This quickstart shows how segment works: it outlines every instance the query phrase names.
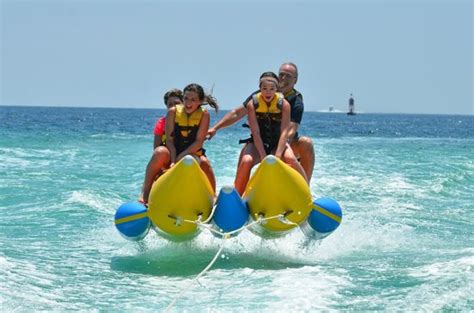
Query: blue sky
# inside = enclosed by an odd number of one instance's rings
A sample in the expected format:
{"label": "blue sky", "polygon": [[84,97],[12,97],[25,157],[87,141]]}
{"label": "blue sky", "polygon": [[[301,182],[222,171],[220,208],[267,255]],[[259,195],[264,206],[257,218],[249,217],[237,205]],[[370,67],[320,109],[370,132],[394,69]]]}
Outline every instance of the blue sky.
{"label": "blue sky", "polygon": [[412,113],[474,114],[472,89],[473,83],[473,4],[470,0],[357,1],[277,1],[192,1],[188,0],[166,1],[85,1],[23,1],[1,0],[1,64],[0,105],[87,106],[110,107],[163,108],[162,95],[166,90],[196,82],[209,89],[214,85],[214,93],[223,109],[229,109],[239,104],[257,87],[259,74],[269,70],[277,71],[281,62],[292,61],[299,65],[300,75],[297,88],[304,94],[306,111],[326,110],[329,106],[346,111],[349,94],[354,93],[357,110],[365,112]]}

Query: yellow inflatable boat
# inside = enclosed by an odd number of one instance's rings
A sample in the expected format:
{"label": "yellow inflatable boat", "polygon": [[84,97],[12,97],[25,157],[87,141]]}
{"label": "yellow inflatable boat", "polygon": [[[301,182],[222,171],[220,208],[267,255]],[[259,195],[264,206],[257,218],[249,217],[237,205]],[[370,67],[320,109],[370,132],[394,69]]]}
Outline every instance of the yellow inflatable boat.
{"label": "yellow inflatable boat", "polygon": [[268,155],[260,164],[250,179],[243,196],[244,201],[246,201],[251,217],[255,220],[262,220],[262,223],[257,223],[250,229],[255,233],[263,237],[278,237],[283,235],[301,223],[307,218],[311,211],[313,206],[312,198],[310,190],[304,178],[295,170],[274,156]]}
{"label": "yellow inflatable boat", "polygon": [[186,240],[197,235],[199,228],[194,224],[188,221],[204,221],[208,219],[212,211],[214,200],[214,193],[207,177],[201,169],[198,163],[193,157],[188,155],[182,159],[154,182],[150,193],[148,207],[148,215],[157,232],[169,239],[174,240]]}
{"label": "yellow inflatable boat", "polygon": [[152,224],[159,235],[173,241],[189,240],[197,235],[202,228],[208,229],[219,238],[227,238],[237,235],[241,230],[246,229],[263,238],[273,238],[285,235],[298,226],[311,239],[322,239],[334,231],[341,224],[342,210],[336,201],[330,198],[320,198],[313,202],[310,189],[301,175],[282,161],[270,155],[265,158],[256,169],[249,181],[242,199],[233,187],[222,188],[214,209],[214,195],[213,190],[206,176],[193,157],[187,156],[166,172],[153,184],[149,198],[148,208],[137,202],[126,202],[118,208],[115,215],[115,225],[120,234],[130,240],[142,240]]}

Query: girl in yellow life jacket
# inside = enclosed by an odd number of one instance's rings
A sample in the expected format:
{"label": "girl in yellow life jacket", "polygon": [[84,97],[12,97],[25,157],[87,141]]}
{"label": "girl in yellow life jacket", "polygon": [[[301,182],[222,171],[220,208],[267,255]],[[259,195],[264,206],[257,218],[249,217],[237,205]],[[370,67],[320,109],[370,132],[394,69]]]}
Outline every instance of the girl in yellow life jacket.
{"label": "girl in yellow life jacket", "polygon": [[199,162],[202,169],[206,174],[215,192],[215,177],[209,161],[205,156],[202,147],[205,135],[209,126],[209,113],[201,108],[201,105],[206,102],[217,111],[217,105],[216,100],[212,97],[204,94],[203,88],[196,84],[190,84],[183,90],[184,94],[182,104],[178,106],[169,106],[166,118],[165,125],[166,146],[160,146],[155,149],[153,156],[147,166],[140,201],[147,204],[149,195],[153,182],[167,169],[187,154],[195,155]]}
{"label": "girl in yellow life jacket", "polygon": [[279,158],[299,172],[307,182],[307,178],[303,169],[297,160],[291,148],[288,143],[288,133],[290,122],[290,106],[279,91],[279,83],[278,76],[272,72],[265,72],[260,77],[260,92],[253,96],[251,100],[247,103],[248,121],[251,130],[252,140],[244,149],[240,163],[239,163],[234,184],[237,191],[242,195],[245,189],[249,179],[252,167],[261,161],[267,154],[272,154]]}
{"label": "girl in yellow life jacket", "polygon": [[183,104],[169,109],[166,119],[166,146],[170,153],[170,167],[186,155],[192,155],[198,160],[201,168],[207,176],[215,193],[215,177],[210,162],[205,155],[205,151],[203,145],[209,127],[210,119],[209,112],[201,107],[205,102],[217,111],[218,107],[216,100],[211,96],[205,94],[203,88],[197,84],[190,84],[184,88]]}

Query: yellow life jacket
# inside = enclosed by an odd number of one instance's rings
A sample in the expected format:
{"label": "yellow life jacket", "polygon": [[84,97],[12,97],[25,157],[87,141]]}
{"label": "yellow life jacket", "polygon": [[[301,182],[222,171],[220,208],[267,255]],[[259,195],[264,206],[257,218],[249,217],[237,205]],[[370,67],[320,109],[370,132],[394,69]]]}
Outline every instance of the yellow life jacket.
{"label": "yellow life jacket", "polygon": [[[174,131],[173,135],[174,139],[174,144],[176,148],[176,153],[179,154],[192,144],[196,139],[197,134],[202,117],[205,110],[201,107],[192,113],[188,115],[185,111],[184,105],[179,104],[175,106],[176,110]],[[198,155],[203,155],[203,148],[199,151]]]}
{"label": "yellow life jacket", "polygon": [[257,113],[281,114],[281,110],[283,103],[284,97],[282,93],[278,92],[277,92],[272,100],[269,104],[265,101],[260,91],[252,96],[253,102],[256,112]]}
{"label": "yellow life jacket", "polygon": [[260,91],[252,97],[261,136],[266,153],[269,154],[277,147],[280,136],[281,130],[282,105],[283,105],[284,98],[283,93],[277,92],[271,102],[267,104]]}

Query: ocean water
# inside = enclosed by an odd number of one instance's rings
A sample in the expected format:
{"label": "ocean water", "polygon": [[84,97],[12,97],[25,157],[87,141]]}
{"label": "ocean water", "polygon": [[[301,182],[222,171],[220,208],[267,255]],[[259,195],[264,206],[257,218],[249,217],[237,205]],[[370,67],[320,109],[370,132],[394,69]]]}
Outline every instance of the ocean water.
{"label": "ocean water", "polygon": [[[285,237],[274,240],[264,240],[246,231],[225,242],[204,231],[193,241],[182,243],[168,242],[152,232],[140,243],[127,241],[118,234],[113,223],[115,210],[121,203],[138,198],[146,164],[152,152],[152,130],[155,120],[165,112],[159,110],[25,107],[0,107],[0,311],[163,311],[174,301],[171,311],[203,312],[256,311],[262,312],[365,310],[410,311],[474,311],[474,116],[466,116],[362,114],[355,116],[306,112],[299,132],[313,138],[316,154],[316,163],[310,189],[314,195],[331,197],[341,204],[344,216],[341,226],[330,236],[319,242],[311,242],[298,230]],[[246,137],[247,130],[237,125],[219,132],[205,147],[214,167],[218,188],[232,183],[239,151],[238,139]],[[196,282],[195,277],[207,266],[223,243],[223,252],[211,268]],[[213,122],[219,117],[212,113]]]}

